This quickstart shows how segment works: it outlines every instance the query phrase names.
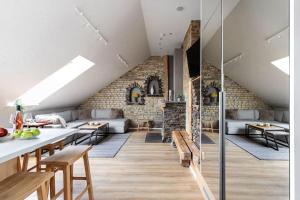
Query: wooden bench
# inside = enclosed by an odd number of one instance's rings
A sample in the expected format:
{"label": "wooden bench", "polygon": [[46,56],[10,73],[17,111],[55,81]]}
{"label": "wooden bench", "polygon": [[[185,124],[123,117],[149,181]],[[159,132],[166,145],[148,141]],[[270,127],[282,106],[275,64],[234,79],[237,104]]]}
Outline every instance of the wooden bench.
{"label": "wooden bench", "polygon": [[179,153],[180,160],[180,164],[185,167],[189,167],[190,163],[192,157],[191,152],[186,143],[180,132],[181,131],[173,131],[172,134],[172,138],[176,145],[177,149]]}
{"label": "wooden bench", "polygon": [[54,173],[50,172],[20,172],[6,178],[0,182],[0,199],[3,200],[23,200],[29,196],[34,192],[37,191],[38,197],[39,200],[47,200],[48,192],[47,184],[49,181],[54,175]]}
{"label": "wooden bench", "polygon": [[172,139],[176,146],[179,153],[180,160],[180,164],[185,167],[189,167],[192,160],[197,166],[200,160],[200,152],[198,148],[195,144],[189,137],[188,133],[185,131],[173,131],[172,134]]}

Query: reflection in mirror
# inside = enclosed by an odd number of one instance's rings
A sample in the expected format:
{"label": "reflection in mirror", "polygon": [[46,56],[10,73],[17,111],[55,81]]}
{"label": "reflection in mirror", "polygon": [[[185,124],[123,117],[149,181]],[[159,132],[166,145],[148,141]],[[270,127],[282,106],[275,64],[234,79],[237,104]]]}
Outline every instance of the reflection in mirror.
{"label": "reflection in mirror", "polygon": [[289,0],[241,0],[224,21],[224,68],[227,79],[224,86],[227,93],[227,118],[226,175],[226,193],[227,199],[234,199],[241,200],[248,199],[250,195],[252,199],[270,199],[274,200],[289,199],[289,106],[289,78],[288,74],[289,68]]}
{"label": "reflection in mirror", "polygon": [[202,153],[201,172],[207,184],[205,193],[210,196],[218,197],[219,189],[219,136],[218,132],[219,108],[219,92],[221,88],[220,64],[221,52],[221,32],[219,31],[221,24],[221,0],[202,0],[202,27],[201,38],[202,59],[201,78],[201,122],[202,126],[201,137],[201,149]]}
{"label": "reflection in mirror", "polygon": [[[226,199],[233,200],[256,199],[269,200],[284,200],[289,199],[289,75],[289,0],[224,0],[224,42],[224,59],[226,103]],[[205,155],[201,165],[203,176],[213,196],[218,200],[219,194],[219,164],[218,133],[216,120],[218,120],[218,105],[215,101],[214,87],[217,91],[220,76],[221,44],[220,2],[216,1],[203,0],[202,9],[202,21],[204,25],[202,31],[202,54],[203,58],[202,73],[202,102],[201,107],[202,135],[208,136],[214,143],[208,145],[202,136],[201,148]]]}

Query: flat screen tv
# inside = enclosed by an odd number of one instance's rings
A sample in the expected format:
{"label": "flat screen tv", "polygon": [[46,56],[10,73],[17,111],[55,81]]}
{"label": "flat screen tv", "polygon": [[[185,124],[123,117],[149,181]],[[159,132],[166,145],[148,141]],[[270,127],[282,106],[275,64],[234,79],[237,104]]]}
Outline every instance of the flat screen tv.
{"label": "flat screen tv", "polygon": [[200,39],[198,39],[186,52],[187,56],[189,72],[189,75],[191,78],[200,76]]}

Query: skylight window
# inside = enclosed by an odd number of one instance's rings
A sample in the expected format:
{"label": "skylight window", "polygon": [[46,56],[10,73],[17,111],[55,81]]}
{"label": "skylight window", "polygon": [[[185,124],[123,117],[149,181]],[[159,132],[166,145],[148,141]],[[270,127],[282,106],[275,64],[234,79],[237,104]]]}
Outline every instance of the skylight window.
{"label": "skylight window", "polygon": [[[40,82],[21,96],[18,98],[24,106],[27,106],[38,105],[44,100],[66,85],[73,80],[82,74],[93,66],[94,66],[94,63],[85,58],[81,56],[77,56],[67,64],[46,78]],[[14,104],[14,103],[10,103],[9,106],[15,105]]]}
{"label": "skylight window", "polygon": [[289,56],[282,58],[271,62],[271,63],[283,72],[288,75],[289,75]]}

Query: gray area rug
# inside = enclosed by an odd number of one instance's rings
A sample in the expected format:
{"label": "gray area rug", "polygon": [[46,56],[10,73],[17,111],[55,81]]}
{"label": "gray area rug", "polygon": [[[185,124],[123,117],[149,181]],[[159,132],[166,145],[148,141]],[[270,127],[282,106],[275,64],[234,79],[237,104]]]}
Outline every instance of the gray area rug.
{"label": "gray area rug", "polygon": [[145,139],[145,143],[162,143],[162,139],[161,132],[156,130],[152,131],[151,131],[147,133]]}
{"label": "gray area rug", "polygon": [[201,136],[201,143],[204,144],[215,144],[215,142],[209,138],[206,134],[202,133]]}
{"label": "gray area rug", "polygon": [[[122,147],[126,142],[130,135],[130,133],[126,133],[124,134],[111,134],[109,135],[96,145],[93,145],[93,147],[89,152],[89,157],[94,158],[111,158],[115,157]],[[80,144],[87,144],[87,142],[84,142]]]}
{"label": "gray area rug", "polygon": [[231,141],[233,143],[249,153],[255,157],[261,160],[289,160],[289,148],[279,145],[279,151],[274,150],[274,149],[270,146],[275,144],[271,141],[269,143],[269,147],[266,147],[266,144],[265,139],[261,138],[249,138],[245,136],[241,135],[226,135],[227,140]]}

